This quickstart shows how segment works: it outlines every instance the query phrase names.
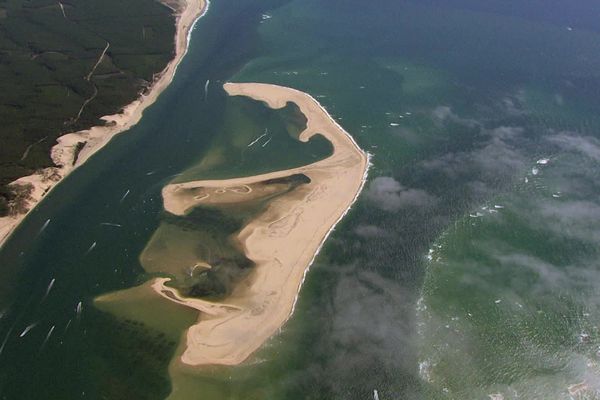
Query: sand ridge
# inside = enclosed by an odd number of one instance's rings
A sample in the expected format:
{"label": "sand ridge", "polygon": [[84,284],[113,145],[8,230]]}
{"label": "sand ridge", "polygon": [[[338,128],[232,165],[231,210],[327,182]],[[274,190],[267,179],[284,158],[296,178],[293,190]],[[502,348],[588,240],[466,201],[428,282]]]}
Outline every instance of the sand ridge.
{"label": "sand ridge", "polygon": [[[206,13],[209,5],[209,0],[163,0],[164,4],[176,11],[176,20],[175,55],[173,59],[161,73],[157,74],[148,91],[140,96],[137,100],[124,107],[120,114],[101,117],[107,125],[93,127],[87,130],[63,135],[57,139],[58,144],[51,149],[51,157],[56,167],[47,168],[42,171],[29,176],[23,177],[11,183],[11,185],[26,186],[32,185],[32,191],[29,196],[27,213],[10,216],[0,217],[0,249],[16,228],[44,197],[54,187],[67,175],[86,161],[95,153],[102,148],[116,135],[129,129],[140,121],[144,110],[156,101],[159,96],[172,81],[179,64],[187,52],[191,31],[196,21]],[[78,155],[74,164],[75,150],[80,142],[86,142],[85,146]]]}
{"label": "sand ridge", "polygon": [[[197,366],[214,364],[235,365],[244,361],[266,341],[276,333],[292,314],[298,294],[306,273],[328,235],[353,204],[363,187],[369,164],[368,154],[361,150],[352,137],[337,124],[320,104],[309,95],[294,89],[269,84],[251,83],[228,83],[223,86],[230,96],[246,96],[264,102],[271,108],[281,108],[293,101],[307,118],[307,127],[298,138],[306,143],[313,135],[321,134],[332,143],[334,150],[332,155],[325,159],[302,167],[253,176],[223,180],[207,180],[168,185],[163,189],[164,209],[176,215],[183,215],[207,200],[207,196],[193,196],[196,190],[225,193],[230,189],[251,186],[260,182],[302,174],[310,178],[310,183],[305,183],[294,190],[274,198],[259,215],[242,228],[236,239],[247,257],[255,263],[253,273],[235,288],[231,296],[214,307],[223,308],[220,313],[211,308],[211,313],[201,314],[198,323],[191,327],[186,334],[186,346],[180,361],[188,365]],[[163,285],[166,280],[156,280],[152,287],[161,295],[174,290]],[[176,301],[197,309],[207,304],[177,296]]]}

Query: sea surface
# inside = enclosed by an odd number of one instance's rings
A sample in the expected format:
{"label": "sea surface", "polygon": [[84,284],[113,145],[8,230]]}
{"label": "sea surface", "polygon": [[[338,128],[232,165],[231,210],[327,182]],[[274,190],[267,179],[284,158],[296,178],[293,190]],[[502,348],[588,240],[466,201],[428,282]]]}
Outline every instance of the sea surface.
{"label": "sea surface", "polygon": [[[131,131],[123,134],[59,185],[13,235],[0,254],[0,399],[167,399],[174,400],[267,399],[373,399],[422,399],[600,399],[600,168],[600,3],[595,1],[537,0],[376,0],[367,3],[354,0],[212,0],[208,14],[196,24],[189,51],[171,85]],[[242,366],[188,369],[171,362],[180,351],[181,335],[197,315],[152,296],[142,285],[123,298],[124,291],[162,274],[145,270],[139,260],[144,249],[169,218],[162,210],[160,191],[169,182],[249,175],[306,163],[326,156],[331,149],[325,141],[295,142],[287,111],[275,112],[251,100],[228,98],[219,86],[227,80],[276,83],[306,91],[318,100],[373,158],[368,182],[357,203],[331,236],[307,276],[292,319]],[[274,138],[266,145],[246,145],[266,131]],[[108,296],[118,302],[100,302],[97,296]]]}

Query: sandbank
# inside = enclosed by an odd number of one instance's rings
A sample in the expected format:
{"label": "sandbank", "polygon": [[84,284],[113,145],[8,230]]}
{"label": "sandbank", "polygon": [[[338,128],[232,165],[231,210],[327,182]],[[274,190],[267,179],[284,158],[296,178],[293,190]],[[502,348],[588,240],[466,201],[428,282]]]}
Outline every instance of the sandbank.
{"label": "sandbank", "polygon": [[252,198],[252,191],[239,190],[264,181],[301,174],[310,178],[310,182],[271,200],[263,211],[244,226],[235,239],[248,258],[256,264],[250,276],[237,285],[231,296],[219,303],[181,297],[174,289],[164,286],[168,279],[156,279],[152,286],[160,295],[200,311],[199,322],[187,330],[185,348],[180,361],[191,366],[218,364],[223,365],[235,365],[244,361],[266,341],[279,330],[291,315],[304,277],[326,238],[355,201],[364,184],[369,164],[368,154],[360,149],[349,134],[335,122],[322,106],[308,94],[289,88],[261,83],[226,83],[224,87],[230,96],[246,96],[265,103],[271,108],[280,109],[290,102],[296,103],[307,118],[307,127],[298,138],[305,143],[314,135],[321,134],[332,143],[334,150],[332,155],[325,159],[302,167],[235,179],[198,181],[168,185],[163,189],[164,209],[176,215],[184,215],[197,206],[204,204],[213,205],[219,203],[219,196],[225,196],[224,203],[230,202],[232,192],[238,197],[246,195]]}
{"label": "sandbank", "polygon": [[[107,125],[93,127],[87,130],[77,132],[64,135],[57,139],[58,144],[51,149],[51,158],[56,166],[48,168],[29,176],[23,177],[11,183],[12,185],[32,188],[27,200],[27,212],[15,215],[0,217],[0,249],[16,228],[44,197],[53,188],[67,175],[86,161],[95,153],[102,148],[116,135],[129,129],[140,121],[144,110],[156,101],[158,97],[173,80],[177,68],[187,51],[191,30],[196,21],[206,12],[210,0],[161,0],[165,5],[174,10],[176,17],[175,54],[173,59],[161,73],[157,74],[149,89],[135,101],[128,105],[118,114],[106,116],[101,118]],[[78,143],[86,143],[82,150],[77,154]]]}

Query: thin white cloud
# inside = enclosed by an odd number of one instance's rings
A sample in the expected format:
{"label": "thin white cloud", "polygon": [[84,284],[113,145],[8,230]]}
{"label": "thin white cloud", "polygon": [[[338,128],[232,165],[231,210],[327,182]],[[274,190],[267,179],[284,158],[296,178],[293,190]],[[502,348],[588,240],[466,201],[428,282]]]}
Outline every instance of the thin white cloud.
{"label": "thin white cloud", "polygon": [[402,185],[392,177],[378,177],[372,181],[367,192],[367,198],[377,205],[380,208],[386,211],[397,211],[401,209],[412,207],[428,207],[436,202],[436,198],[425,191],[420,189],[407,188]]}

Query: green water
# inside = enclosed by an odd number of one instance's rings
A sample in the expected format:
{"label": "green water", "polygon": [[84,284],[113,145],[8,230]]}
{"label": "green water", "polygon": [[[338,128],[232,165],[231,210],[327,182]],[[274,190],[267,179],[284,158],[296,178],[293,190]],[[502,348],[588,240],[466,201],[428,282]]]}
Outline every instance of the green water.
{"label": "green water", "polygon": [[[23,225],[0,254],[3,276],[0,293],[6,313],[1,321],[0,394],[8,399],[132,398],[215,399],[369,399],[377,389],[380,399],[486,399],[499,392],[506,399],[569,399],[567,386],[586,381],[591,399],[598,384],[598,268],[600,125],[600,38],[596,18],[600,6],[590,1],[402,1],[380,0],[367,4],[353,0],[215,1],[193,34],[192,46],[173,83],[139,125],[113,143],[65,181]],[[248,363],[232,368],[182,369],[168,364],[178,349],[171,332],[128,322],[125,313],[116,318],[92,305],[94,297],[142,284],[147,276],[137,259],[162,221],[160,189],[170,181],[253,173],[325,156],[329,150],[325,142],[315,142],[305,154],[296,145],[281,119],[254,102],[226,98],[217,85],[226,80],[280,83],[311,93],[374,158],[369,181],[357,204],[334,232],[309,272],[291,320]],[[244,152],[246,143],[266,130],[280,133],[281,142]],[[176,312],[168,326],[184,327],[192,317]],[[225,148],[214,169],[206,160],[220,147]],[[23,339],[18,336],[32,322],[39,322]],[[79,300],[84,303],[80,317],[75,313]],[[104,226],[102,222],[119,223],[123,228]],[[206,101],[203,85],[211,80]],[[37,234],[49,217],[49,227]],[[53,324],[54,332],[41,347]],[[53,289],[44,297],[52,278]]]}
{"label": "green water", "polygon": [[200,179],[223,179],[247,176],[302,166],[322,159],[331,154],[333,149],[330,143],[321,135],[316,135],[306,144],[299,141],[298,136],[306,127],[306,119],[295,104],[291,103],[281,110],[271,110],[260,102],[243,97],[233,97],[227,101],[224,112],[224,122],[206,154],[199,158],[197,163],[184,171],[173,182],[185,182]]}

